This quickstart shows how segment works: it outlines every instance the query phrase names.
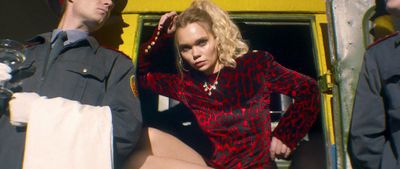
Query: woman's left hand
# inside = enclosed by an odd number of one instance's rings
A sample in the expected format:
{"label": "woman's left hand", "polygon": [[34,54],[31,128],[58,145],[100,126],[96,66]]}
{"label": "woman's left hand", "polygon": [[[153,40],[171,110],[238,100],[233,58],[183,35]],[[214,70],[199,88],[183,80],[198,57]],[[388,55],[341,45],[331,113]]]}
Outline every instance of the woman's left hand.
{"label": "woman's left hand", "polygon": [[176,28],[175,27],[175,22],[177,15],[178,14],[174,11],[166,13],[163,15],[162,15],[159,21],[158,28],[160,30],[163,32],[166,32],[168,34],[172,34],[174,33]]}
{"label": "woman's left hand", "polygon": [[278,138],[274,137],[273,136],[271,143],[270,151],[271,157],[274,161],[275,158],[282,159],[287,159],[291,153],[291,149],[280,140]]}

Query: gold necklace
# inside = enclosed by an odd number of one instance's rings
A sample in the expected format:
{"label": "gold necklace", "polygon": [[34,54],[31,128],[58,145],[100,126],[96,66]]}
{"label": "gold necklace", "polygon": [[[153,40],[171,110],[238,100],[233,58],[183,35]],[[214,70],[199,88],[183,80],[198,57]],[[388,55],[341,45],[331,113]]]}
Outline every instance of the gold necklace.
{"label": "gold necklace", "polygon": [[212,95],[212,91],[215,90],[216,90],[218,83],[219,73],[220,75],[221,70],[219,70],[215,80],[214,83],[210,84],[207,83],[207,81],[204,82],[203,87],[205,92],[208,93],[209,97],[210,96]]}

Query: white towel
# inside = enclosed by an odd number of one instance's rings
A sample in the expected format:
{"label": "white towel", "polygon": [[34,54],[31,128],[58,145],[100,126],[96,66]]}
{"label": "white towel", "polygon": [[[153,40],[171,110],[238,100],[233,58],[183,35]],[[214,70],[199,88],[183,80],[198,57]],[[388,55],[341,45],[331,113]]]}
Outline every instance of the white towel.
{"label": "white towel", "polygon": [[113,165],[112,126],[111,111],[108,106],[101,107],[97,106],[83,105],[78,102],[60,98],[56,98],[50,99],[42,98],[34,101],[28,124],[26,137],[25,150],[23,165],[23,169],[112,169]]}

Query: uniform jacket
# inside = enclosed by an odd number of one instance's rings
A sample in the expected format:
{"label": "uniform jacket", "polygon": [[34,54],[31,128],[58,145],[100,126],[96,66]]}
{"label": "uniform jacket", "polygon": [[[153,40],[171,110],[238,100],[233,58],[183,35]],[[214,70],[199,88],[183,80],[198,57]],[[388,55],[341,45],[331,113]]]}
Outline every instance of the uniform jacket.
{"label": "uniform jacket", "polygon": [[374,45],[368,49],[365,55],[356,92],[354,107],[352,117],[349,140],[349,152],[354,169],[396,169],[400,168],[399,162],[400,142],[400,45],[400,34],[395,34]]}
{"label": "uniform jacket", "polygon": [[[47,33],[35,37],[31,42],[33,45],[26,49],[26,60],[24,65],[33,65],[36,69],[34,75],[22,81],[21,90],[25,92],[35,92],[42,96],[47,96],[48,98],[61,97],[72,100],[78,101],[82,104],[86,104],[96,106],[109,106],[112,112],[112,117],[114,141],[114,161],[117,169],[122,161],[128,155],[135,145],[140,134],[142,121],[139,100],[132,94],[130,86],[130,77],[136,72],[129,58],[118,52],[100,47],[98,43],[94,38],[90,36],[83,40],[65,46],[62,52],[53,63],[46,73],[45,66],[50,48],[49,42],[51,33]],[[24,128],[17,128],[10,125],[8,117],[3,115],[0,119],[0,169],[17,169],[21,168],[21,162],[23,157],[25,134]]]}

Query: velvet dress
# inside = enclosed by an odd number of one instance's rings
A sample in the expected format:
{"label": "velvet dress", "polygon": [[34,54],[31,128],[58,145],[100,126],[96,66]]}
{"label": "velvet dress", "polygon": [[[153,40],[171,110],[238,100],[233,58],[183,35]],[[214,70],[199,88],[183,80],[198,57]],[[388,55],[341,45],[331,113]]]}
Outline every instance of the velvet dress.
{"label": "velvet dress", "polygon": [[[140,48],[138,61],[139,67],[138,76],[138,82],[141,87],[150,89],[154,92],[180,101],[188,107],[194,114],[200,127],[212,142],[214,150],[211,159],[206,159],[210,166],[217,168],[272,168],[276,167],[270,156],[270,147],[272,136],[276,137],[293,150],[308,131],[314,122],[320,110],[320,94],[316,81],[311,78],[286,68],[277,63],[269,53],[264,51],[252,51],[236,59],[237,68],[224,67],[219,73],[208,75],[192,70],[183,73],[175,72],[165,72],[152,66],[157,62],[163,62],[164,53],[163,51],[172,37],[161,33],[157,29],[151,39]],[[271,132],[270,103],[270,95],[273,91],[290,96],[294,99],[294,103],[290,105],[275,130]],[[215,90],[205,92],[204,83],[213,84],[218,81]]]}

